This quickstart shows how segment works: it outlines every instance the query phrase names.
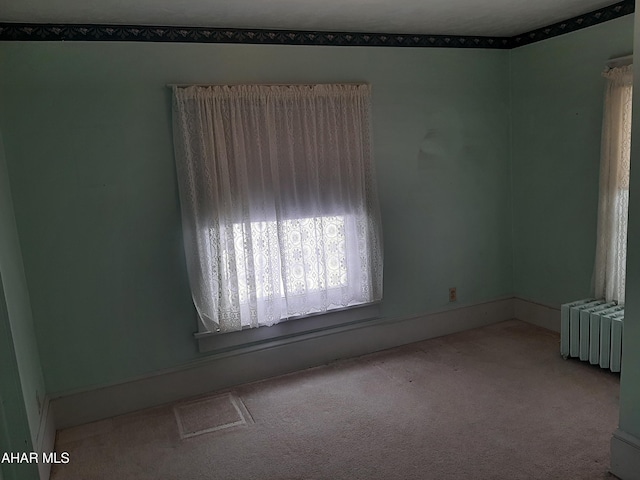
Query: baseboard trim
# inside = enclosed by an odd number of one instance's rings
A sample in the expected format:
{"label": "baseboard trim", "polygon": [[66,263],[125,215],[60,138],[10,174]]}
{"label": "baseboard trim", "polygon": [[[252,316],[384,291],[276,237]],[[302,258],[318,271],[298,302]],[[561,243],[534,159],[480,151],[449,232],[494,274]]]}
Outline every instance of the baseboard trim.
{"label": "baseboard trim", "polygon": [[640,439],[623,431],[618,428],[613,434],[611,442],[611,473],[623,480],[640,480]]}
{"label": "baseboard trim", "polygon": [[141,377],[130,381],[62,395],[52,399],[57,428],[66,428],[115,416],[238,385],[324,364],[341,359],[354,357],[410,343],[487,325],[514,318],[513,297],[443,311],[397,319],[376,319],[326,331],[321,335],[299,336],[293,341],[255,349],[249,348],[207,357],[183,366]]}
{"label": "baseboard trim", "polygon": [[514,310],[514,317],[520,320],[548,329],[560,333],[560,308],[543,304],[519,297],[513,298]]}
{"label": "baseboard trim", "polygon": [[[54,451],[54,447],[56,434],[56,428],[52,404],[49,396],[46,396],[43,403],[39,428],[36,440],[35,447],[40,459],[43,458],[42,453],[48,454]],[[49,480],[51,469],[51,463],[38,462],[39,480]]]}

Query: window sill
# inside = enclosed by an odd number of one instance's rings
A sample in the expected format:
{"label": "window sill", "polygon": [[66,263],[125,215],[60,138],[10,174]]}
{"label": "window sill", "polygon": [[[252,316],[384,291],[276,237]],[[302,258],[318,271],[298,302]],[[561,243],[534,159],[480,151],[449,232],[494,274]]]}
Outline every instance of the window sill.
{"label": "window sill", "polygon": [[314,314],[304,318],[290,319],[269,327],[256,328],[222,334],[218,333],[198,333],[194,335],[198,343],[199,351],[214,354],[230,353],[237,350],[256,347],[268,348],[302,335],[316,334],[321,335],[325,332],[380,317],[381,302],[375,302],[331,311],[320,314]]}

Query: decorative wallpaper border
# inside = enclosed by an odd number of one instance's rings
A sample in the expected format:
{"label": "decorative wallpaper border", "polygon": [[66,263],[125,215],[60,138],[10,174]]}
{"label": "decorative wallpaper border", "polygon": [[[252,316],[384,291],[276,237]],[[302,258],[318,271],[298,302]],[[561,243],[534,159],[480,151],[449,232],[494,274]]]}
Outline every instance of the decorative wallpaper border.
{"label": "decorative wallpaper border", "polygon": [[591,26],[602,23],[631,14],[635,12],[635,0],[625,0],[618,3],[560,22],[528,32],[510,38],[510,48],[515,48],[582,29]]}
{"label": "decorative wallpaper border", "polygon": [[509,39],[498,37],[395,34],[371,33],[329,32],[281,30],[205,28],[201,27],[175,27],[104,25],[32,24],[14,24],[0,23],[0,40],[37,41],[127,41],[150,42],[227,43],[295,45],[352,46],[430,47],[475,48],[509,48]]}
{"label": "decorative wallpaper border", "polygon": [[435,35],[300,31],[290,30],[236,29],[196,27],[107,25],[5,23],[0,23],[0,41],[116,41],[257,44],[344,46],[428,47],[456,48],[511,49],[588,27],[630,14],[635,11],[635,0],[624,0],[615,4],[568,20],[512,37],[458,36]]}

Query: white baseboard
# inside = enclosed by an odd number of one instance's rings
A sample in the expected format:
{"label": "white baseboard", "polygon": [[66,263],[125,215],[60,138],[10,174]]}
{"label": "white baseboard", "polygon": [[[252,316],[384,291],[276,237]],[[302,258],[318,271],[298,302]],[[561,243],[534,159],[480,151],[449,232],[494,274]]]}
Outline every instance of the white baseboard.
{"label": "white baseboard", "polygon": [[623,480],[640,480],[640,439],[637,438],[619,429],[614,432],[611,442],[611,465],[610,472]]}
{"label": "white baseboard", "polygon": [[553,307],[528,300],[518,297],[513,298],[514,310],[514,317],[520,320],[548,329],[556,332],[560,332],[561,315],[559,308]]}
{"label": "white baseboard", "polygon": [[[42,456],[43,452],[48,454],[54,451],[54,447],[56,434],[56,428],[53,410],[50,399],[47,395],[44,400],[41,415],[41,419],[37,436],[35,448],[38,454],[39,458],[43,458]],[[51,464],[43,462],[38,462],[39,480],[49,480],[51,468]]]}
{"label": "white baseboard", "polygon": [[268,343],[213,355],[180,367],[120,383],[89,390],[75,392],[57,397],[52,400],[57,428],[65,428],[172,402],[177,400],[328,363],[340,359],[354,357],[414,342],[483,326],[514,318],[513,298],[504,298],[484,303],[402,319],[378,319],[298,336],[272,345]]}

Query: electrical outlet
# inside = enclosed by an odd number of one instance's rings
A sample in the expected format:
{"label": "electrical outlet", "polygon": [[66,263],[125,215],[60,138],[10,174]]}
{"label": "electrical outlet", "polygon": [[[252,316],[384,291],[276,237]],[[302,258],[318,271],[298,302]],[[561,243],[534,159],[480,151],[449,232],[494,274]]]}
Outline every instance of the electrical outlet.
{"label": "electrical outlet", "polygon": [[457,300],[457,294],[456,287],[453,287],[449,289],[449,302],[456,302]]}

